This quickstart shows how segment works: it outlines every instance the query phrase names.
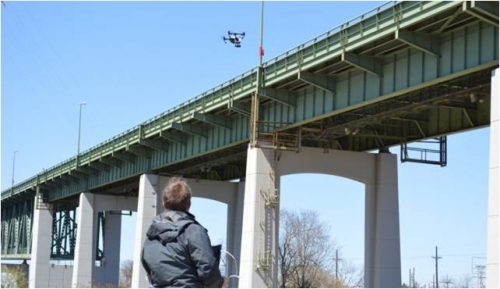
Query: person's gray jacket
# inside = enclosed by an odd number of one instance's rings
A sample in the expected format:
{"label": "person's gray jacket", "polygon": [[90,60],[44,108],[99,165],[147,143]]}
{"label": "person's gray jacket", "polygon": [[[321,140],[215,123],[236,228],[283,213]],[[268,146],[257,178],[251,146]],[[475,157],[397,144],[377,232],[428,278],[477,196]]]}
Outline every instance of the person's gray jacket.
{"label": "person's gray jacket", "polygon": [[187,212],[177,211],[165,211],[156,217],[147,232],[147,239],[144,244],[141,256],[141,262],[147,273],[152,286],[157,287],[221,287],[223,282],[216,258],[212,249],[209,237],[206,229],[196,222],[194,215]]}

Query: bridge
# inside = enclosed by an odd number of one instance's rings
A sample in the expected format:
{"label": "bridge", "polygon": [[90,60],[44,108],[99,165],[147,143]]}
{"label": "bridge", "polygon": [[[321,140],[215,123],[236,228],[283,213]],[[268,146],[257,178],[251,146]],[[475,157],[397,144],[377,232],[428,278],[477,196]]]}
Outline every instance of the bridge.
{"label": "bridge", "polygon": [[[498,71],[498,2],[459,1],[455,2],[425,2],[390,2],[370,11],[198,96],[38,174],[2,192],[2,259],[30,259],[29,287],[77,287],[99,282],[117,284],[119,269],[119,248],[106,241],[115,239],[121,225],[119,212],[124,210],[137,211],[133,282],[135,287],[147,287],[139,260],[140,249],[151,218],[161,211],[159,195],[171,175],[181,175],[188,178],[198,196],[217,200],[228,204],[228,250],[235,253],[240,264],[239,287],[277,287],[277,247],[279,219],[279,177],[287,174],[316,172],[342,176],[365,183],[365,287],[400,287],[401,278],[397,176],[397,158],[386,151],[391,146],[401,146],[401,160],[446,166],[446,135],[490,125],[490,199],[488,231],[487,287],[498,287],[498,139],[499,132]],[[74,260],[74,266],[70,269],[50,266],[50,259]],[[436,150],[414,148],[422,139],[435,141]],[[67,277],[52,284],[46,276],[56,274]],[[103,249],[98,249],[97,233],[103,236]],[[421,158],[412,157],[412,150],[423,152]],[[428,159],[427,154],[437,154],[437,159]],[[360,171],[358,167],[373,168]]]}

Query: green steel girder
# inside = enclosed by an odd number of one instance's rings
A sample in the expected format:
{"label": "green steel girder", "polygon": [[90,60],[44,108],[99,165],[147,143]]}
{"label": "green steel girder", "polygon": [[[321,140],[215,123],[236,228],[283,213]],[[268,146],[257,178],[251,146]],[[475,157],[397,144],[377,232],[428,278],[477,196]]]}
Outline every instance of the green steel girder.
{"label": "green steel girder", "polygon": [[69,174],[72,176],[74,176],[78,178],[78,179],[82,179],[84,180],[89,178],[89,175],[85,173],[78,171],[75,169],[76,170],[71,170]]}
{"label": "green steel girder", "polygon": [[436,31],[438,34],[443,32],[446,28],[448,28],[451,23],[460,15],[463,13],[462,8],[460,7],[458,8],[457,8],[453,14],[442,24],[440,28]]}
{"label": "green steel girder", "polygon": [[193,135],[201,137],[206,139],[208,136],[208,131],[205,129],[200,125],[195,124],[179,123],[174,122],[173,124],[172,122],[172,127],[180,131]]}
{"label": "green steel girder", "polygon": [[74,258],[76,243],[77,224],[76,221],[76,207],[71,209],[66,209],[58,211],[53,213],[52,235],[51,258],[55,260],[58,259],[69,260]]}
{"label": "green steel girder", "polygon": [[259,95],[263,96],[270,99],[288,106],[293,107],[296,105],[296,99],[293,93],[293,92],[287,90],[281,89],[266,88],[263,88],[259,89]]}
{"label": "green steel girder", "polygon": [[[126,151],[116,151],[112,153],[111,157],[117,159],[121,161],[127,162],[133,164],[134,164],[136,159],[136,155],[132,153],[130,153]],[[125,149],[128,149],[128,146],[126,146]]]}
{"label": "green steel girder", "polygon": [[70,184],[70,182],[62,178],[62,176],[58,176],[60,177],[56,177],[51,180],[53,182],[62,186],[69,186]]}
{"label": "green steel girder", "polygon": [[61,175],[61,178],[64,180],[71,182],[77,182],[81,179],[80,178],[74,175],[71,175],[68,171],[68,174]]}
{"label": "green steel girder", "polygon": [[359,55],[352,53],[346,52],[341,54],[341,61],[345,62],[362,70],[375,75],[382,77],[383,73],[382,68],[382,61],[376,57],[364,55]]}
{"label": "green steel girder", "polygon": [[230,117],[228,117],[221,115],[215,115],[206,113],[202,113],[194,112],[193,114],[193,118],[206,123],[226,129],[231,130],[232,126],[232,121]]}
{"label": "green steel girder", "polygon": [[187,137],[183,135],[177,133],[164,131],[161,131],[159,136],[162,138],[174,143],[181,144],[179,145],[186,146],[187,144]]}
{"label": "green steel girder", "polygon": [[229,103],[228,104],[228,109],[235,112],[245,116],[250,117],[251,113],[251,109],[250,104],[244,103],[235,102],[231,102]]}
{"label": "green steel girder", "polygon": [[126,147],[126,151],[131,153],[137,156],[149,159],[152,155],[152,149],[147,146],[141,146],[139,141],[139,145],[131,145]]}
{"label": "green steel girder", "polygon": [[124,165],[123,164],[124,161],[120,159],[113,156],[108,157],[104,158],[103,158],[100,160],[102,164],[108,165],[108,167],[112,166],[113,167],[120,168]]}
{"label": "green steel girder", "polygon": [[462,6],[462,10],[481,20],[497,27],[499,26],[499,10],[498,3],[494,2],[476,1],[465,1]]}
{"label": "green steel girder", "polygon": [[[49,189],[50,190],[54,190],[52,189],[58,188],[62,185],[61,184],[56,182],[57,181],[47,181],[40,185]],[[67,175],[63,175],[62,174],[61,179],[63,179],[67,182],[71,182],[67,180],[69,179],[68,178]]]}
{"label": "green steel girder", "polygon": [[89,163],[89,167],[96,169],[103,172],[109,172],[110,170],[110,165],[105,163],[103,158],[102,158],[98,160],[100,161],[99,162],[95,162]]}
{"label": "green steel girder", "polygon": [[299,71],[298,78],[299,79],[306,83],[318,88],[335,95],[336,94],[335,89],[335,79],[332,77],[324,74],[314,73],[310,73],[302,71]]}
{"label": "green steel girder", "polygon": [[33,216],[33,199],[26,199],[12,206],[6,207],[2,206],[1,252],[2,257],[9,255],[21,255],[26,256],[30,254],[31,248],[32,222]]}
{"label": "green steel girder", "polygon": [[168,142],[164,141],[160,138],[161,139],[152,139],[154,140],[146,139],[141,139],[139,143],[150,148],[161,151],[168,152],[168,148],[169,148]]}
{"label": "green steel girder", "polygon": [[99,169],[96,169],[90,166],[90,165],[88,166],[81,166],[76,168],[77,171],[84,173],[90,176],[98,176],[99,174]]}
{"label": "green steel girder", "polygon": [[395,34],[395,38],[415,48],[423,51],[426,53],[436,56],[440,56],[440,45],[439,38],[436,36],[423,33],[416,32],[412,32],[407,30],[402,29],[398,29]]}

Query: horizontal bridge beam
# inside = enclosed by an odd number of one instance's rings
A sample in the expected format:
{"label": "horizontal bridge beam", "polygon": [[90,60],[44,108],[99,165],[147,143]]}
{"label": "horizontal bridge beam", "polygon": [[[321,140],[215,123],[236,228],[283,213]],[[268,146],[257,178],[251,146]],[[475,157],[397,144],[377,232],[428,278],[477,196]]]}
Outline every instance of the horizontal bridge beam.
{"label": "horizontal bridge beam", "polygon": [[132,153],[117,151],[119,152],[113,152],[111,156],[116,159],[134,164],[135,160],[135,155],[131,154]]}
{"label": "horizontal bridge beam", "polygon": [[161,151],[168,151],[168,143],[161,139],[156,139],[152,140],[148,139],[141,139],[139,142],[140,144],[148,147],[154,149]]}
{"label": "horizontal bridge beam", "polygon": [[171,142],[180,144],[181,145],[186,146],[187,144],[187,137],[184,136],[179,134],[180,133],[176,133],[165,131],[161,131],[159,136],[164,139]]}
{"label": "horizontal bridge beam", "polygon": [[184,123],[178,123],[174,122],[173,124],[172,122],[172,128],[174,128],[180,131],[186,132],[186,133],[204,138],[208,138],[208,134],[207,130],[203,129],[203,127],[199,125],[190,124]]}
{"label": "horizontal bridge beam", "polygon": [[228,117],[221,115],[217,115],[202,113],[194,112],[193,114],[193,118],[206,123],[226,129],[231,129],[231,119]]}
{"label": "horizontal bridge beam", "polygon": [[233,102],[232,101],[228,103],[228,109],[230,110],[246,116],[249,117],[251,114],[251,109],[249,104],[245,103]]}
{"label": "horizontal bridge beam", "polygon": [[382,69],[382,61],[375,57],[363,55],[359,55],[352,53],[344,52],[341,56],[341,61],[345,62],[360,69],[372,74],[382,77],[383,74]]}
{"label": "horizontal bridge beam", "polygon": [[439,37],[423,33],[413,32],[406,30],[397,30],[395,33],[395,38],[408,45],[429,54],[436,56],[440,56]]}
{"label": "horizontal bridge beam", "polygon": [[299,79],[306,83],[323,90],[330,93],[335,94],[336,94],[335,89],[334,90],[335,85],[334,78],[327,75],[322,74],[310,73],[302,71],[299,71],[298,78]]}
{"label": "horizontal bridge beam", "polygon": [[296,100],[291,91],[280,89],[264,88],[260,88],[259,95],[261,95],[265,97],[288,106],[294,107],[296,104]]}

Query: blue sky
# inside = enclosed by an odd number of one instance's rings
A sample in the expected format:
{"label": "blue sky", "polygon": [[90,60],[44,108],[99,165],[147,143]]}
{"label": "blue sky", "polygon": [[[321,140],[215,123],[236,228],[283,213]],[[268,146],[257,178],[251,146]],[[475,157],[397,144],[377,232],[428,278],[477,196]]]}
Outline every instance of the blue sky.
{"label": "blue sky", "polygon": [[[8,2],[2,7],[1,30],[1,119],[2,191],[10,186],[12,178],[13,153],[16,149],[15,182],[20,182],[75,155],[77,150],[79,103],[86,100],[82,115],[81,152],[88,149],[218,85],[255,67],[258,63],[258,49],[260,22],[260,2]],[[486,257],[489,128],[452,135],[448,139],[448,167],[408,163],[399,163],[400,223],[401,227],[402,279],[407,282],[409,268],[415,268],[417,282],[430,284],[434,270],[433,249],[439,245],[439,275],[458,278],[471,273],[472,257]],[[329,224],[332,237],[341,248],[341,257],[360,266],[363,262],[364,210],[364,188],[361,184],[334,176],[314,175],[295,175],[282,178],[282,207],[292,210],[317,210],[322,220]],[[266,2],[264,24],[265,62],[325,32],[378,6],[384,2]],[[225,234],[225,207],[214,202],[195,199],[192,210],[209,230],[213,243],[222,242]],[[221,41],[227,30],[247,32],[240,49]],[[122,241],[122,259],[131,258],[132,246]],[[132,238],[131,226],[123,226],[123,240]],[[123,223],[133,224],[135,219],[128,217]],[[473,262],[484,263],[484,259],[475,258]],[[399,154],[399,146],[390,150]]]}

